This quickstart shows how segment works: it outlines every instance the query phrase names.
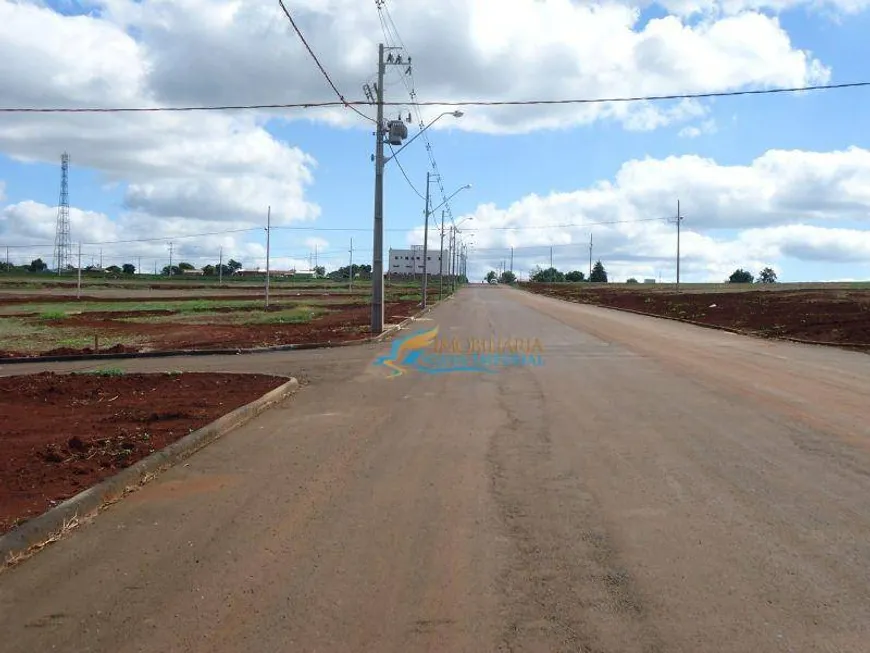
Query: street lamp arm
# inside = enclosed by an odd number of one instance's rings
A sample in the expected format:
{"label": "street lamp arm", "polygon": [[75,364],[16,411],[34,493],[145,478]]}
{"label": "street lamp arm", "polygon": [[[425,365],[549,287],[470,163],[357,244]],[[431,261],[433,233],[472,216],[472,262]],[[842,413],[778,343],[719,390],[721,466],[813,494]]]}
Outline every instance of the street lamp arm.
{"label": "street lamp arm", "polygon": [[460,111],[455,111],[451,112],[444,112],[440,114],[435,118],[403,145],[390,156],[384,158],[384,164],[385,164],[394,158],[409,145],[441,118],[447,115],[452,115],[457,118],[462,117],[463,113]]}
{"label": "street lamp arm", "polygon": [[433,213],[448,203],[450,199],[451,199],[455,196],[460,192],[471,188],[470,184],[462,187],[457,190],[446,199],[442,203],[430,210],[430,213]]}

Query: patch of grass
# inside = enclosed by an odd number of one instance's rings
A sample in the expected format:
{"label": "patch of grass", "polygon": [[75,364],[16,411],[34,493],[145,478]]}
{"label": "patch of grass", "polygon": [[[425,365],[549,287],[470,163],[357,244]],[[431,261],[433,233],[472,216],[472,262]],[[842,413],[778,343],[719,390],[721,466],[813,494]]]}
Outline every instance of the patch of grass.
{"label": "patch of grass", "polygon": [[115,377],[124,376],[125,372],[119,368],[105,368],[107,369],[91,370],[78,372],[74,372],[74,374],[98,376],[103,377]]}
{"label": "patch of grass", "polygon": [[56,310],[52,311],[46,311],[39,314],[39,319],[47,321],[57,320],[61,320],[67,318],[67,312],[60,310]]}
{"label": "patch of grass", "polygon": [[238,323],[245,325],[266,324],[302,324],[307,323],[329,311],[319,306],[299,306],[291,309],[275,311],[263,311],[247,313],[243,316],[236,316],[241,318]]}
{"label": "patch of grass", "polygon": [[[92,330],[73,327],[53,325],[16,318],[0,318],[0,350],[18,352],[26,354],[36,354],[58,348],[67,348],[78,349],[94,347],[94,335]],[[109,335],[99,334],[99,349],[105,349],[119,344],[130,345],[143,343],[148,339],[127,335]]]}
{"label": "patch of grass", "polygon": [[71,313],[81,313],[104,312],[108,313],[123,312],[154,311],[174,311],[180,313],[195,313],[213,310],[219,308],[256,308],[263,305],[260,300],[224,300],[218,299],[197,299],[178,301],[138,301],[134,300],[119,302],[67,302],[39,303],[37,299],[34,303],[0,305],[0,315],[13,313],[20,314],[59,315],[61,318],[44,318],[47,319],[60,319]]}

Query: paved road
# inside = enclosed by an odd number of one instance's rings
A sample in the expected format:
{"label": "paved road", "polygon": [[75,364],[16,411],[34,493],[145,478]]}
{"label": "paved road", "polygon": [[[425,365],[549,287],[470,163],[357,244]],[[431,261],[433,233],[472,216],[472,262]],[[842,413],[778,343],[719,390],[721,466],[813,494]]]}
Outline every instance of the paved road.
{"label": "paved road", "polygon": [[[870,634],[870,356],[752,339],[495,288],[470,288],[431,315],[447,337],[539,337],[545,349],[545,366],[501,370],[497,375],[408,375],[390,381],[370,362],[389,347],[343,350],[296,359],[311,381],[295,398],[206,449],[21,566],[0,575],[0,623],[4,651],[258,651],[458,651],[735,652],[867,652]],[[262,359],[264,368],[292,371],[292,357]]]}

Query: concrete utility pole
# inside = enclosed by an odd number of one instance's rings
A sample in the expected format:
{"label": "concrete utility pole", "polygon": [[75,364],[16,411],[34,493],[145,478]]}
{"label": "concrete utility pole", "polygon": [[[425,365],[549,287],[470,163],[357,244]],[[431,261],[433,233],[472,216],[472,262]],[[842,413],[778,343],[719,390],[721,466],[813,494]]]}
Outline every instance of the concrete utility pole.
{"label": "concrete utility pole", "polygon": [[444,251],[444,238],[445,234],[444,229],[444,224],[445,210],[442,210],[441,215],[440,242],[439,267],[439,301],[443,300],[443,287],[444,265],[443,257]]}
{"label": "concrete utility pole", "polygon": [[171,241],[169,244],[169,266],[168,271],[170,277],[172,274],[172,262],[173,248],[173,244]]}
{"label": "concrete utility pole", "polygon": [[450,259],[449,265],[450,273],[451,293],[455,292],[455,248],[456,230],[455,225],[451,225],[450,242],[449,251]]}
{"label": "concrete utility pole", "polygon": [[266,241],[266,267],[265,290],[265,308],[268,309],[269,305],[270,275],[270,237],[271,207],[268,205],[267,214]]}
{"label": "concrete utility pole", "polygon": [[383,178],[385,163],[396,156],[400,152],[442,117],[449,115],[460,119],[464,114],[460,110],[444,112],[421,128],[419,132],[406,142],[387,159],[383,151],[385,133],[389,132],[392,144],[399,145],[407,136],[407,130],[401,120],[393,121],[388,126],[384,124],[384,95],[383,90],[386,65],[401,66],[407,75],[410,71],[410,58],[404,60],[400,54],[394,58],[392,54],[385,60],[384,53],[386,49],[402,49],[397,47],[385,48],[382,42],[379,46],[378,80],[373,94],[367,83],[364,87],[367,97],[377,105],[376,132],[376,151],[374,156],[375,168],[375,190],[373,227],[372,298],[371,331],[375,334],[382,334],[384,323],[384,272],[383,249]]}
{"label": "concrete utility pole", "polygon": [[431,174],[427,170],[426,181],[425,208],[424,231],[423,258],[422,298],[421,306],[425,309],[427,306],[428,268],[427,264],[428,254],[428,229],[430,201],[430,180]]}
{"label": "concrete utility pole", "polygon": [[[81,242],[78,245],[78,254],[77,277],[77,299],[81,299]],[[7,250],[8,253],[8,247]]]}
{"label": "concrete utility pole", "polygon": [[677,214],[676,218],[677,226],[677,256],[676,279],[676,291],[679,292],[680,288],[680,251],[681,229],[681,223],[683,219],[680,210],[680,201],[677,199]]}
{"label": "concrete utility pole", "polygon": [[550,250],[550,267],[552,270],[553,266],[553,248],[551,245]]}
{"label": "concrete utility pole", "polygon": [[219,265],[218,269],[219,273],[219,285],[222,285],[222,270],[223,266],[222,261],[222,247],[221,245],[219,252]]}
{"label": "concrete utility pole", "polygon": [[353,287],[354,274],[353,269],[353,240],[351,237],[350,242],[350,251],[349,274],[349,289],[352,293]]}
{"label": "concrete utility pole", "polygon": [[514,261],[514,248],[512,245],[511,249],[510,258],[510,269],[511,273],[513,273]]}
{"label": "concrete utility pole", "polygon": [[591,283],[592,269],[592,256],[593,246],[592,235],[590,232],[589,255],[589,275],[588,279]]}
{"label": "concrete utility pole", "polygon": [[375,174],[374,224],[373,233],[372,300],[371,332],[376,335],[383,333],[384,321],[384,281],[383,258],[383,184],[384,162],[384,105],[383,90],[385,71],[384,46],[381,42],[379,46],[378,79],[375,91],[377,99]]}

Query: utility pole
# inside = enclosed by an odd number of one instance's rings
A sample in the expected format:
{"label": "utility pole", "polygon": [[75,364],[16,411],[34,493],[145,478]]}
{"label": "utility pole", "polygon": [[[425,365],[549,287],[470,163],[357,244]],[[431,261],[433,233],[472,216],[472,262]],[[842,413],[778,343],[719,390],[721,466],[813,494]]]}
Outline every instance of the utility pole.
{"label": "utility pole", "polygon": [[589,255],[589,275],[588,279],[591,283],[592,269],[592,256],[593,246],[592,235],[590,232]]}
{"label": "utility pole", "polygon": [[511,249],[510,258],[510,269],[511,273],[513,273],[514,261],[514,248],[512,245]]}
{"label": "utility pole", "polygon": [[552,270],[553,266],[553,248],[554,247],[550,246],[550,267]]}
{"label": "utility pole", "polygon": [[444,251],[444,224],[445,210],[442,208],[441,218],[439,266],[439,301],[443,300],[443,287],[444,265],[443,257]]}
{"label": "utility pole", "polygon": [[222,285],[222,271],[223,267],[222,260],[222,246],[220,247],[219,260],[219,269],[218,267],[219,275],[219,286]]}
{"label": "utility pole", "polygon": [[384,322],[384,288],[383,255],[383,184],[384,162],[384,120],[383,91],[385,71],[384,46],[381,42],[379,47],[378,78],[376,92],[377,101],[375,171],[374,225],[373,232],[373,258],[372,281],[373,286],[372,303],[371,330],[373,334],[378,335],[383,332]]}
{"label": "utility pole", "polygon": [[677,226],[677,256],[676,279],[676,291],[679,292],[680,288],[680,249],[681,227],[682,218],[680,210],[680,201],[677,199],[677,214],[676,218]]}
{"label": "utility pole", "polygon": [[351,237],[350,242],[350,251],[349,274],[349,289],[352,293],[353,287],[353,281],[354,277],[353,266],[353,240]]}
{"label": "utility pole", "polygon": [[6,270],[8,273],[9,269],[9,247],[7,244],[6,249]]}
{"label": "utility pole", "polygon": [[168,271],[170,277],[172,274],[172,260],[173,248],[173,244],[171,241],[169,244],[169,267]]}
{"label": "utility pole", "polygon": [[103,267],[103,257],[102,248],[100,248],[100,268],[102,271]]}
{"label": "utility pole", "polygon": [[267,212],[266,243],[266,267],[265,290],[265,308],[268,309],[269,305],[270,267],[270,232],[271,208],[269,205]]}
{"label": "utility pole", "polygon": [[[77,299],[81,299],[81,244],[79,241],[78,246],[78,254],[77,277]],[[8,247],[7,249],[7,258],[8,256]]]}
{"label": "utility pole", "polygon": [[138,262],[137,269],[137,273],[142,274],[141,263],[141,256],[139,256],[138,259],[137,264]]}
{"label": "utility pole", "polygon": [[430,172],[427,170],[426,183],[425,208],[424,233],[423,256],[422,300],[421,305],[424,310],[427,306],[428,268],[427,262],[428,258],[428,229],[430,201]]}
{"label": "utility pole", "polygon": [[454,225],[450,227],[450,293],[456,293],[456,226]]}

